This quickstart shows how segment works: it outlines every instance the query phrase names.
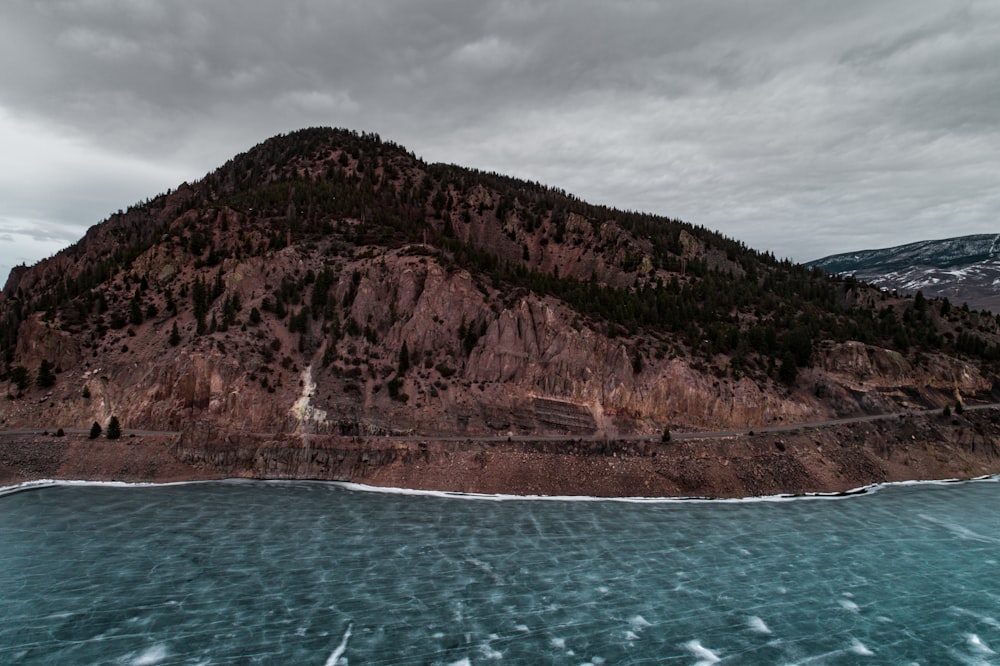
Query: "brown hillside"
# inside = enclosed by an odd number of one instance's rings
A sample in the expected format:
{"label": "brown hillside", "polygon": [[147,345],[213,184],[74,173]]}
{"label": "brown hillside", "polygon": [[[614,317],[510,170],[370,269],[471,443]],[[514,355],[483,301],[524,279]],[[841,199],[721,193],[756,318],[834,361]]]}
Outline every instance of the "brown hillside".
{"label": "brown hillside", "polygon": [[[2,371],[9,399],[0,405],[2,427],[87,428],[116,414],[127,429],[190,430],[196,423],[247,433],[604,434],[746,427],[943,404],[960,398],[991,397],[999,352],[996,317],[888,295],[858,282],[803,269],[681,221],[589,205],[553,188],[452,166],[426,164],[397,145],[343,130],[311,129],[268,140],[200,180],[123,212],[92,228],[80,242],[50,259],[12,274],[0,297]],[[36,385],[42,361],[56,369],[53,386]]]}

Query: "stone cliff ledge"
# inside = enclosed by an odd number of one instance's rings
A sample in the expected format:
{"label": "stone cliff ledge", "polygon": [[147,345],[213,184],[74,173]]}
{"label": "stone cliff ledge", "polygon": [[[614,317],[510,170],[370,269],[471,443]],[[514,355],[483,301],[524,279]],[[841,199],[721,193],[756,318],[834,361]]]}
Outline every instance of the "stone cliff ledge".
{"label": "stone cliff ledge", "polygon": [[672,442],[596,440],[447,441],[300,435],[266,436],[212,431],[178,437],[134,436],[115,441],[86,439],[84,435],[0,435],[0,486],[45,478],[155,482],[233,478],[301,479],[348,481],[378,486],[462,492],[543,495],[734,497],[845,491],[874,483],[911,480],[967,478],[1000,473],[1000,409],[983,409],[949,417],[938,414],[907,414],[875,421],[726,437],[677,440]]}

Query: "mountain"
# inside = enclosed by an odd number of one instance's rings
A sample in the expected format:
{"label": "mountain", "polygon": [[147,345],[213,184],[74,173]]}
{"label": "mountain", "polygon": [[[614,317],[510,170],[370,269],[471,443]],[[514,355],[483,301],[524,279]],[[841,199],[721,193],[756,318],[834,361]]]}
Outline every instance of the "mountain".
{"label": "mountain", "polygon": [[1000,355],[997,319],[988,314],[951,308],[945,301],[894,296],[857,281],[782,261],[701,227],[663,217],[590,205],[559,189],[453,165],[430,164],[376,135],[314,127],[268,139],[202,178],[110,216],[53,258],[13,272],[0,295],[0,355],[9,399],[0,403],[0,427],[88,428],[117,416],[125,428],[184,432],[188,442],[260,433],[362,435],[606,435],[763,426],[950,403],[957,397],[991,397]]}
{"label": "mountain", "polygon": [[912,294],[921,291],[927,296],[946,298],[958,304],[967,303],[971,308],[1000,312],[1000,234],[986,234],[919,242],[883,249],[852,252],[830,256],[808,263],[831,273],[852,275],[859,279],[883,288]]}

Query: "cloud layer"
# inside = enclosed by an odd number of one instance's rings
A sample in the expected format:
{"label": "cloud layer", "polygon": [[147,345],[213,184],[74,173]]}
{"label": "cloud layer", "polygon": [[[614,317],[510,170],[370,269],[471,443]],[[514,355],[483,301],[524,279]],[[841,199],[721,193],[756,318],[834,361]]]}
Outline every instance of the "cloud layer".
{"label": "cloud layer", "polygon": [[587,200],[668,215],[719,230],[752,246],[803,261],[836,252],[956,235],[998,231],[1000,149],[1000,5],[990,1],[942,2],[937,0],[720,2],[712,0],[603,2],[583,1],[471,3],[454,0],[361,3],[297,0],[281,3],[109,0],[7,1],[0,10],[0,59],[26,64],[0,70],[0,272],[30,254],[20,238],[45,239],[45,254],[73,240],[108,213],[199,176],[272,134],[312,125],[331,125],[378,132],[426,158],[503,172],[564,188]]}

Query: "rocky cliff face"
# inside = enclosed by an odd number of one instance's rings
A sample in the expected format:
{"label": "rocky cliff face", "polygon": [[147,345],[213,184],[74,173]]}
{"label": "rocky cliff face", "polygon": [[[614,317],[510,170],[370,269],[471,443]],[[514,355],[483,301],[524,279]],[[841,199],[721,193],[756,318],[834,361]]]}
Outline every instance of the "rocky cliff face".
{"label": "rocky cliff face", "polygon": [[[986,352],[997,338],[997,322],[966,313],[953,322],[912,312],[913,302],[802,272],[793,279],[789,267],[683,223],[587,207],[569,196],[497,176],[420,163],[402,150],[362,136],[325,131],[302,143],[273,139],[204,179],[98,224],[73,248],[12,276],[0,298],[7,393],[0,410],[2,427],[87,427],[116,415],[128,427],[152,430],[270,434],[351,436],[365,434],[591,434],[658,433],[665,429],[728,429],[932,405],[993,390],[987,352],[959,360],[947,340],[974,327]],[[903,333],[927,341],[897,351],[869,343],[827,339],[849,329],[876,340]],[[43,359],[57,370],[53,387],[35,387],[35,373]],[[880,309],[879,331],[866,330],[876,309]],[[18,366],[28,370],[28,384],[18,386]]]}
{"label": "rocky cliff face", "polygon": [[[908,400],[922,406],[950,400],[955,389],[967,397],[988,392],[992,385],[972,364],[937,356],[918,368],[896,352],[854,343],[832,345],[818,352],[819,365],[795,387],[704,373],[686,358],[649,358],[637,373],[630,340],[611,339],[590,327],[573,323],[579,316],[560,302],[529,294],[506,300],[501,293],[480,291],[469,272],[448,270],[432,259],[395,251],[343,263],[340,280],[330,291],[340,303],[353,288],[357,293],[345,317],[379,334],[306,339],[304,352],[298,352],[303,336],[289,333],[283,322],[265,314],[259,324],[197,337],[194,318],[161,316],[90,346],[35,316],[23,323],[16,359],[50,358],[61,372],[53,389],[4,404],[6,426],[80,427],[118,415],[126,424],[153,430],[181,430],[200,420],[244,432],[520,434],[533,433],[572,434],[658,432],[664,428],[729,429],[894,409]],[[261,307],[264,261],[253,260],[231,266],[231,289],[244,301],[244,310]],[[298,256],[285,249],[283,260],[301,267],[320,264],[320,256]],[[175,320],[187,342],[172,348],[168,339]],[[399,375],[399,352],[406,345],[411,369]],[[456,334],[462,328],[475,329],[473,345]],[[886,391],[908,389],[911,394],[885,397]],[[399,380],[393,396],[389,383]]]}

